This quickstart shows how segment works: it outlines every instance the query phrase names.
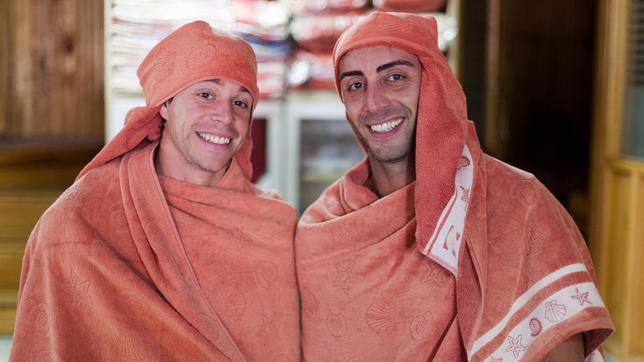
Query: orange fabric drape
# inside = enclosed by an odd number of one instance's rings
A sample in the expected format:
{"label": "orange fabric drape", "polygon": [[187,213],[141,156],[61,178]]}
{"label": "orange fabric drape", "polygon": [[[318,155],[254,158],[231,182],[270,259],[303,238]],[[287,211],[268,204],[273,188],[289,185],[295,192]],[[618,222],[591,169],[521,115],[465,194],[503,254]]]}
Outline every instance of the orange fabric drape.
{"label": "orange fabric drape", "polygon": [[[585,353],[593,360],[601,360],[600,345],[614,327],[595,285],[594,273],[585,243],[571,218],[549,192],[531,175],[485,155],[481,150],[472,122],[467,120],[465,96],[437,45],[437,27],[434,19],[412,15],[375,12],[345,32],[335,45],[334,62],[337,87],[340,59],[351,50],[369,46],[386,45],[403,49],[417,56],[422,66],[422,74],[415,144],[415,183],[380,199],[363,185],[369,176],[368,162],[364,161],[331,186],[303,215],[296,232],[296,262],[299,285],[304,303],[302,314],[304,357],[310,361],[321,361],[337,352],[342,359],[367,360],[375,354],[409,360],[439,359],[443,350],[447,359],[543,361],[558,344],[577,333],[584,333]],[[423,315],[426,309],[434,322],[433,336],[414,354],[406,354],[414,340],[414,317]],[[366,304],[375,299],[387,311],[386,328],[371,328],[372,309]],[[351,271],[352,288],[345,290],[335,289],[335,274],[347,278],[343,265]],[[427,265],[433,266],[430,276],[449,275],[436,284],[420,284],[416,281],[427,273]],[[342,325],[346,332],[340,339],[329,326]],[[307,304],[326,314],[314,316],[307,312]],[[455,314],[456,329],[443,326]],[[402,196],[407,188],[413,188],[413,195]],[[410,268],[418,258],[426,261]],[[401,198],[407,201],[396,204],[391,200]]]}
{"label": "orange fabric drape", "polygon": [[201,187],[163,178],[159,181],[154,170],[152,157],[155,145],[151,144],[89,172],[75,183],[41,218],[28,243],[23,266],[16,325],[11,360],[42,360],[46,355],[55,360],[231,360],[235,361],[276,359],[295,361],[299,358],[298,305],[293,262],[292,237],[295,221],[294,209],[281,201],[263,196],[243,175],[234,163],[216,188]]}

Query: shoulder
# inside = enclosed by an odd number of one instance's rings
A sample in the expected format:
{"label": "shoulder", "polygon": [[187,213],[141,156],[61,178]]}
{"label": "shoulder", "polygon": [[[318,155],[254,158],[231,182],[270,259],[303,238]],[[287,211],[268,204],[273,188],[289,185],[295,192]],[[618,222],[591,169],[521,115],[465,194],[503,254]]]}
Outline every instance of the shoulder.
{"label": "shoulder", "polygon": [[77,180],[66,190],[59,197],[45,212],[38,222],[30,238],[30,247],[38,249],[57,244],[82,243],[87,243],[97,239],[111,227],[114,219],[122,215],[122,204],[120,194],[118,174],[120,160],[114,160],[89,172]]}
{"label": "shoulder", "polygon": [[487,202],[488,234],[490,246],[500,254],[517,253],[516,258],[530,257],[531,263],[550,264],[554,267],[570,263],[581,262],[591,265],[583,238],[572,218],[566,210],[539,180],[531,174],[506,164],[488,156],[486,160],[487,178],[487,189],[486,196]]}
{"label": "shoulder", "polygon": [[343,186],[346,181],[344,176],[327,187],[317,199],[311,203],[303,213],[298,223],[298,228],[302,228],[306,226],[310,226],[343,216],[347,214],[348,210],[343,206],[342,193]]}
{"label": "shoulder", "polygon": [[536,208],[550,208],[554,210],[561,208],[560,204],[542,183],[532,174],[486,155],[485,158],[485,165],[487,176],[486,181],[487,185],[486,194],[488,214],[491,210],[494,214],[501,213],[497,216],[505,217],[504,213],[508,213],[514,215],[521,215],[526,216]]}
{"label": "shoulder", "polygon": [[586,349],[591,352],[606,336],[612,326],[596,287],[592,263],[583,238],[569,214],[548,190],[532,175],[488,156],[485,157],[486,184],[485,254],[481,254],[484,261],[485,289],[482,297],[484,302],[480,306],[480,329],[474,343],[479,346],[486,346],[475,351],[475,359],[486,359],[485,353],[502,354],[506,346],[499,341],[514,341],[522,335],[531,337],[523,340],[524,347],[530,347],[523,358],[533,360],[543,360],[555,346],[579,332],[586,332]]}

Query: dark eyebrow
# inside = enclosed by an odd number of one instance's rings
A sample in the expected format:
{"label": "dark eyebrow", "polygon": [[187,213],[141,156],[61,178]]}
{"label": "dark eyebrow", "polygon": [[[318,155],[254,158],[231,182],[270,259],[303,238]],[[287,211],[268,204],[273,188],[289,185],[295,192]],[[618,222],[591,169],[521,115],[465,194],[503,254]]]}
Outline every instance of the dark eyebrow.
{"label": "dark eyebrow", "polygon": [[239,92],[240,90],[240,92],[244,92],[250,94],[251,92],[244,86],[240,86]]}
{"label": "dark eyebrow", "polygon": [[[244,86],[240,86],[239,91],[251,94],[251,92]],[[222,84],[220,79],[211,79],[213,80],[209,80],[209,81],[214,83],[218,85]]]}
{"label": "dark eyebrow", "polygon": [[395,66],[399,65],[403,65],[407,66],[414,67],[414,65],[408,61],[404,60],[397,60],[378,66],[376,69],[377,72],[380,72]]}
{"label": "dark eyebrow", "polygon": [[[376,70],[377,72],[381,72],[392,67],[399,65],[403,65],[407,66],[414,67],[414,65],[408,61],[404,60],[396,60],[391,62],[383,64],[377,67]],[[348,71],[341,73],[340,78],[341,81],[344,77],[351,76],[363,76],[363,72],[355,70],[356,71]]]}
{"label": "dark eyebrow", "polygon": [[344,77],[353,76],[362,76],[363,74],[363,72],[359,71],[348,71],[341,73],[340,78],[341,81]]}

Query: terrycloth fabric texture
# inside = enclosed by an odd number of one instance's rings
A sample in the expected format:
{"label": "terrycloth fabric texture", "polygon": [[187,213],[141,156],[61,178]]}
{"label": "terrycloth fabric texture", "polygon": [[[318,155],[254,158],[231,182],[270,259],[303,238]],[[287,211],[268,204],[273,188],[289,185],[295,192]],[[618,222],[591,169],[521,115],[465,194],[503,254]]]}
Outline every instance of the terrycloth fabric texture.
{"label": "terrycloth fabric texture", "polygon": [[[143,142],[148,143],[158,140],[161,135],[163,124],[159,111],[163,103],[190,85],[200,81],[216,79],[223,79],[235,81],[247,88],[253,97],[253,110],[259,98],[259,91],[257,85],[257,66],[255,54],[250,46],[240,38],[222,33],[215,33],[207,22],[196,21],[182,26],[158,43],[144,59],[137,72],[146,101],[146,106],[134,108],[127,113],[124,127],[97,155],[81,172],[79,176],[124,154]],[[252,177],[252,167],[250,160],[252,142],[250,131],[236,156],[237,162],[248,179]]]}
{"label": "terrycloth fabric texture", "polygon": [[213,33],[206,22],[195,22],[184,26],[159,43],[141,65],[139,72],[148,105],[129,111],[124,129],[84,168],[75,182],[40,219],[28,242],[24,258],[11,360],[58,360],[81,361],[121,360],[230,361],[298,361],[300,356],[298,305],[292,245],[296,216],[291,206],[262,194],[251,184],[250,135],[215,188],[199,186],[157,176],[154,165],[154,151],[161,133],[160,104],[191,84],[206,79],[226,79],[239,82],[252,92],[254,103],[258,98],[255,58],[249,46],[239,39]]}
{"label": "terrycloth fabric texture", "polygon": [[24,259],[11,360],[20,361],[64,360],[71,361],[133,360],[194,361],[298,361],[300,355],[298,309],[292,246],[295,217],[294,209],[281,201],[264,196],[244,176],[237,164],[233,163],[216,187],[195,186],[156,175],[153,163],[154,143],[86,173],[51,206],[38,223],[29,240]]}
{"label": "terrycloth fabric texture", "polygon": [[296,238],[296,257],[301,298],[304,359],[310,362],[329,361],[457,361],[465,359],[465,352],[461,344],[456,316],[456,298],[453,278],[449,272],[417,251],[414,235],[416,223],[413,206],[414,183],[380,199],[362,185],[368,176],[368,167],[363,163],[326,191],[301,219]]}
{"label": "terrycloth fabric texture", "polygon": [[[570,217],[546,189],[531,175],[482,154],[472,122],[467,121],[464,94],[437,45],[435,20],[417,16],[376,12],[346,31],[335,46],[334,61],[337,87],[340,59],[352,49],[378,45],[394,46],[417,55],[423,67],[417,124],[415,157],[416,183],[380,199],[363,185],[369,174],[368,160],[363,161],[329,188],[302,216],[296,234],[296,265],[303,304],[302,317],[304,357],[310,361],[322,361],[333,355],[341,359],[368,360],[373,352],[381,352],[379,360],[428,360],[518,360],[541,361],[559,344],[576,333],[584,332],[585,354],[600,357],[596,350],[614,327],[595,286],[593,268],[584,242]],[[456,254],[457,268],[449,269],[437,260],[423,256],[430,239],[455,197],[467,204],[462,235],[451,235],[461,245]],[[469,189],[455,189],[455,178],[464,166],[472,167],[473,180]],[[426,322],[432,330],[412,358],[407,354]],[[444,323],[456,314],[454,325]],[[448,248],[447,239],[436,245]],[[340,289],[349,279],[351,288]],[[431,283],[419,283],[428,279],[437,278]]]}

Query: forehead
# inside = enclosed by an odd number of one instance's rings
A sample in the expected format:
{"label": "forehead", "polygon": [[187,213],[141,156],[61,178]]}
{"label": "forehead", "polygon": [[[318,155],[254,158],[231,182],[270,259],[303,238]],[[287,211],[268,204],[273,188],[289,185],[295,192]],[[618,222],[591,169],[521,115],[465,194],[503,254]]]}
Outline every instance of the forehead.
{"label": "forehead", "polygon": [[420,66],[418,58],[413,54],[405,50],[395,47],[383,45],[365,47],[352,50],[346,53],[341,59],[339,65],[340,72],[354,70],[368,70],[372,68],[374,69],[383,64],[397,60],[405,60],[416,66]]}
{"label": "forehead", "polygon": [[250,93],[248,89],[240,83],[236,81],[223,79],[213,79],[209,80],[206,80],[193,83],[180,93],[197,88],[210,87],[226,89],[233,91],[241,92]]}

